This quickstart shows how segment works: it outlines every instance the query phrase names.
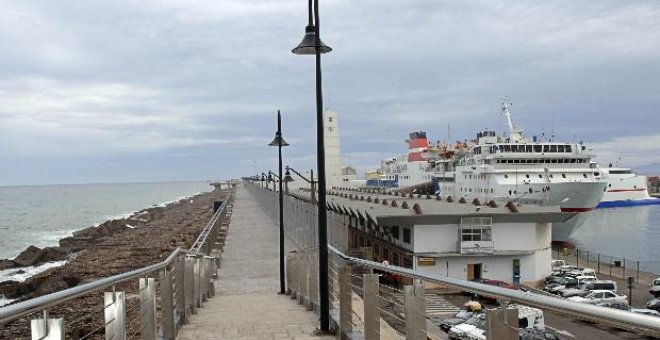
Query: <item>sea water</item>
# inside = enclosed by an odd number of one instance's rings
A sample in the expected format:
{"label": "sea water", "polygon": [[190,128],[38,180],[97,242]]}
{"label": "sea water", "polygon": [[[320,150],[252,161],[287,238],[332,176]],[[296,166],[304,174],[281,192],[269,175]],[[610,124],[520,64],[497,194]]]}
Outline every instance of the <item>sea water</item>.
{"label": "sea water", "polygon": [[0,258],[12,258],[31,244],[40,247],[59,245],[57,240],[72,235],[73,231],[100,224],[107,220],[129,216],[134,212],[157,205],[160,205],[199,193],[214,190],[207,182],[166,182],[164,183],[136,183],[30,186],[0,187]]}
{"label": "sea water", "polygon": [[584,224],[572,235],[571,239],[578,248],[601,254],[601,260],[613,256],[632,261],[639,261],[641,270],[660,274],[660,205],[642,206],[599,209],[589,212]]}

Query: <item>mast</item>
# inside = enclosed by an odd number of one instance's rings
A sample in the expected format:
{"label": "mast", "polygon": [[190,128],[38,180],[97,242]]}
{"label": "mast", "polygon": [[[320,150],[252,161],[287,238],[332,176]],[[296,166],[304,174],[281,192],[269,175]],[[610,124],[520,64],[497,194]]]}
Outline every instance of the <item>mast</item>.
{"label": "mast", "polygon": [[511,114],[509,110],[509,105],[506,101],[502,103],[502,107],[501,114],[505,117],[507,125],[509,131],[510,139],[512,143],[524,143],[525,141],[523,134],[524,130],[521,128],[516,126],[512,123]]}

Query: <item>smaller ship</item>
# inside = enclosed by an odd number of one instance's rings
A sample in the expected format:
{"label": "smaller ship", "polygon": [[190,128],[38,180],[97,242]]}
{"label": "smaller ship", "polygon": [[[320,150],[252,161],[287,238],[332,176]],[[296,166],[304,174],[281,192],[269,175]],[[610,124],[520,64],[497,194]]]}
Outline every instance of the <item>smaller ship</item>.
{"label": "smaller ship", "polygon": [[600,203],[597,205],[597,209],[603,208],[622,207],[644,205],[649,205],[660,204],[660,199],[652,197],[648,193],[646,176],[635,174],[630,168],[610,167],[604,168],[598,168],[597,177],[607,181],[607,188]]}

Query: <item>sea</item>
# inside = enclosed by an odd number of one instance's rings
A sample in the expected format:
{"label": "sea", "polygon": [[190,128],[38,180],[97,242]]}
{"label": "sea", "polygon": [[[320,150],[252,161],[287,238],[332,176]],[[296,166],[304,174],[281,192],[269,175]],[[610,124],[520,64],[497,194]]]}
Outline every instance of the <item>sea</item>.
{"label": "sea", "polygon": [[575,231],[571,239],[578,249],[591,252],[591,259],[597,258],[595,254],[600,254],[602,260],[607,261],[611,258],[621,261],[625,259],[628,266],[635,269],[639,260],[640,270],[660,275],[660,205],[641,206],[599,209],[589,212],[584,224]]}
{"label": "sea", "polygon": [[[12,258],[30,245],[41,247],[58,245],[58,240],[71,235],[75,231],[91,226],[96,226],[108,220],[126,217],[137,211],[154,206],[161,206],[196,194],[213,190],[208,182],[162,182],[157,183],[88,184],[70,185],[22,186],[0,187],[0,258]],[[12,275],[11,279],[22,280],[35,272],[34,268],[28,268],[25,272]],[[0,281],[7,278],[7,271],[0,271]],[[64,263],[52,263],[45,266],[61,265]]]}

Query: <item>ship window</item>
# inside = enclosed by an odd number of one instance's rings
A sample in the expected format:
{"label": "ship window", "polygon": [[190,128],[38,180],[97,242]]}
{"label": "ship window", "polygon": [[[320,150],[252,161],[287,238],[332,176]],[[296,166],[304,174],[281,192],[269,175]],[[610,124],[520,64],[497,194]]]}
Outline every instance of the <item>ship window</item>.
{"label": "ship window", "polygon": [[509,195],[512,195],[512,191],[510,190],[508,191]]}
{"label": "ship window", "polygon": [[569,152],[568,153],[572,152],[572,148],[571,145],[566,145],[565,148],[565,152]]}
{"label": "ship window", "polygon": [[534,145],[534,151],[537,152],[542,152],[542,145]]}
{"label": "ship window", "polygon": [[511,152],[511,145],[503,145],[505,153],[506,152]]}
{"label": "ship window", "polygon": [[529,193],[533,193],[533,189],[531,188],[529,188]]}
{"label": "ship window", "polygon": [[557,145],[551,145],[550,148],[550,152],[557,152]]}
{"label": "ship window", "polygon": [[490,193],[494,193],[494,191],[491,187],[490,192]]}
{"label": "ship window", "polygon": [[583,177],[586,178],[587,178],[587,174],[585,173],[583,173]]}
{"label": "ship window", "polygon": [[527,177],[525,178],[530,178],[530,175],[528,174],[524,175]]}
{"label": "ship window", "polygon": [[543,152],[549,152],[549,145],[543,145]]}
{"label": "ship window", "polygon": [[526,152],[533,152],[533,146],[531,145],[526,145]]}
{"label": "ship window", "polygon": [[558,152],[564,153],[562,152],[564,152],[564,145],[558,145],[557,148],[558,148]]}
{"label": "ship window", "polygon": [[328,119],[330,123],[331,122],[333,121],[333,117],[329,117]]}
{"label": "ship window", "polygon": [[564,173],[562,173],[562,178],[566,178],[566,174]]}
{"label": "ship window", "polygon": [[607,185],[610,187],[612,187],[612,184]]}
{"label": "ship window", "polygon": [[504,178],[508,178],[508,175],[506,174],[504,174]]}
{"label": "ship window", "polygon": [[599,172],[595,172],[594,174],[595,176],[599,176],[601,174]]}
{"label": "ship window", "polygon": [[542,175],[540,174],[537,176],[540,178],[542,178]]}
{"label": "ship window", "polygon": [[398,240],[399,238],[399,227],[397,226],[392,226],[390,230],[390,232],[393,238]]}
{"label": "ship window", "polygon": [[554,178],[552,173],[551,175],[550,173],[549,177],[552,178]]}

